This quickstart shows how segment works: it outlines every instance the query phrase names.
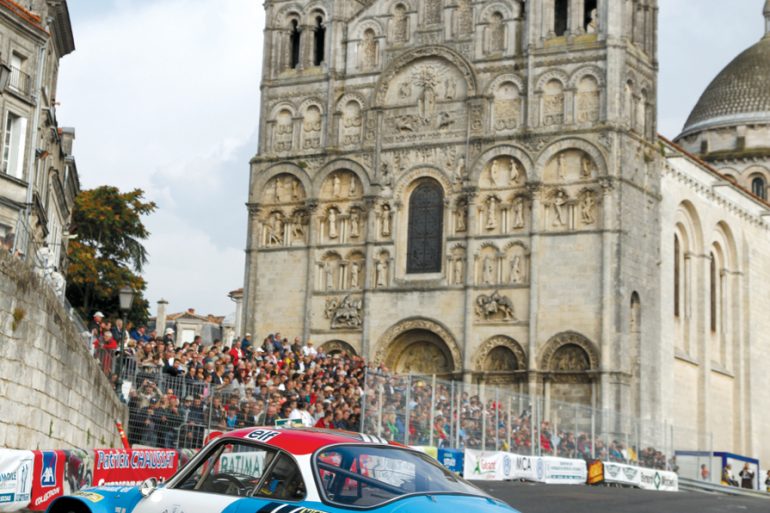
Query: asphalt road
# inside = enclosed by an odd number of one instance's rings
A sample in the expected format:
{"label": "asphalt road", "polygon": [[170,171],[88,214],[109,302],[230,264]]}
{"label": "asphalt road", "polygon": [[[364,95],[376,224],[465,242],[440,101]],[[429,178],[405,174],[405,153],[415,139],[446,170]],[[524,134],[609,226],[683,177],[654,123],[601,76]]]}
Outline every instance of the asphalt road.
{"label": "asphalt road", "polygon": [[731,497],[718,495],[684,492],[672,493],[647,491],[632,489],[603,487],[544,485],[520,483],[498,482],[474,482],[492,495],[506,502],[522,513],[733,513],[770,513],[770,500]]}

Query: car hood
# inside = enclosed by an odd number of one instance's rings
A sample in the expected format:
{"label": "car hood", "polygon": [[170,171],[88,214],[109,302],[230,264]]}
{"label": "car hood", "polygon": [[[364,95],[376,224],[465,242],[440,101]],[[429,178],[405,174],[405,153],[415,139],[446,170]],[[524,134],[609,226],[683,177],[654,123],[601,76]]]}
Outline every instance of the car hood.
{"label": "car hood", "polygon": [[402,499],[383,507],[382,511],[390,513],[448,513],[452,512],[485,513],[519,513],[508,505],[495,499],[475,496],[435,494],[433,495],[419,495]]}

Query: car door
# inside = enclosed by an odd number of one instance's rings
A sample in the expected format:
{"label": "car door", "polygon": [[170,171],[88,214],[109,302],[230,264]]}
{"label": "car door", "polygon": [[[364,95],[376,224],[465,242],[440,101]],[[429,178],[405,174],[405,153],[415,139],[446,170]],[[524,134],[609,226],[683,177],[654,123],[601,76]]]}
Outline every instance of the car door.
{"label": "car door", "polygon": [[247,501],[256,491],[267,469],[277,454],[275,450],[251,443],[225,440],[207,449],[206,455],[195,461],[191,468],[184,469],[179,477],[175,477],[171,486],[159,488],[147,497],[142,499],[132,513],[237,513],[240,502]]}

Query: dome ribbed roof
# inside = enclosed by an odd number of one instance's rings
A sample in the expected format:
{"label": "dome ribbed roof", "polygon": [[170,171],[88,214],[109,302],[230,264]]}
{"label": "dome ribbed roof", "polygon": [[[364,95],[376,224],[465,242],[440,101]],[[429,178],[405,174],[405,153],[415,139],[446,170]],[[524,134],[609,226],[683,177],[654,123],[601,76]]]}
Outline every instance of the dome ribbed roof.
{"label": "dome ribbed roof", "polygon": [[759,42],[745,51],[732,61],[711,83],[701,97],[685,125],[684,132],[694,132],[714,126],[725,126],[755,122],[770,122],[770,33]]}

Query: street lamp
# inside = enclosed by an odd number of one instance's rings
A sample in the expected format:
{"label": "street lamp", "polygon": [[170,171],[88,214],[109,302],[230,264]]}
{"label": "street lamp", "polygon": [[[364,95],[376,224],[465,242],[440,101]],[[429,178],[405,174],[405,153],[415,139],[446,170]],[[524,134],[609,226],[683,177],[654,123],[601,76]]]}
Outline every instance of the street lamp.
{"label": "street lamp", "polygon": [[130,310],[136,293],[130,286],[124,286],[119,291],[119,306],[123,316],[123,324],[120,336],[120,346],[118,358],[118,375],[116,384],[119,394],[122,386],[122,375],[126,333],[127,323],[127,315]]}

